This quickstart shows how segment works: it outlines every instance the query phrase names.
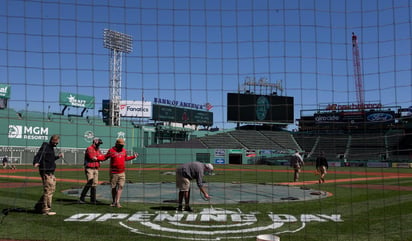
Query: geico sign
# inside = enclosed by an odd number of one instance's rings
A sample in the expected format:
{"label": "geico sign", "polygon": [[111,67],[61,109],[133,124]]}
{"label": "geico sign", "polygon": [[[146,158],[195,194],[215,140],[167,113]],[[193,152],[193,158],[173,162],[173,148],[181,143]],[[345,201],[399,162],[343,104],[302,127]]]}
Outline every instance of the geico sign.
{"label": "geico sign", "polygon": [[297,216],[288,214],[277,214],[270,212],[263,216],[258,212],[244,213],[240,210],[234,211],[210,208],[206,208],[198,213],[187,213],[160,211],[152,213],[146,212],[137,212],[133,214],[121,213],[82,213],[76,214],[64,220],[67,222],[102,222],[118,220],[120,225],[125,228],[134,233],[152,236],[168,238],[174,238],[179,237],[180,240],[203,240],[212,236],[217,240],[224,239],[235,239],[251,237],[255,237],[257,233],[266,231],[278,234],[287,232],[290,233],[301,231],[309,222],[343,222],[340,214],[302,214]]}
{"label": "geico sign", "polygon": [[315,119],[316,122],[330,122],[339,121],[339,116],[333,115],[326,115],[322,116],[316,116]]}

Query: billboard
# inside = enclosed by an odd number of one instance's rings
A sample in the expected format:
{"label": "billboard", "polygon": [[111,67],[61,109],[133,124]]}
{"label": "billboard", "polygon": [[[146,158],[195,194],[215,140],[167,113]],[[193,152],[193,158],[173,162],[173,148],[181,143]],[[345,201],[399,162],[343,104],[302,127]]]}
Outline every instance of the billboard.
{"label": "billboard", "polygon": [[169,106],[156,104],[152,104],[152,119],[156,121],[163,121],[179,123],[188,124],[200,125],[207,126],[213,126],[213,112],[197,110],[193,109],[176,107],[177,106]]}
{"label": "billboard", "polygon": [[9,99],[10,97],[10,85],[4,84],[0,84],[0,98]]}
{"label": "billboard", "polygon": [[320,113],[314,114],[314,120],[316,124],[328,124],[332,123],[336,124],[340,123],[345,124],[349,123],[353,124],[355,123],[378,124],[384,123],[387,124],[394,123],[396,116],[394,111],[353,111],[347,112],[341,111],[343,112],[332,112]]}
{"label": "billboard", "polygon": [[227,121],[244,122],[278,123],[294,123],[294,101],[293,97],[273,95],[264,95],[232,93],[228,93],[227,98]]}
{"label": "billboard", "polygon": [[365,112],[365,118],[367,122],[371,124],[388,123],[395,123],[396,115],[394,111],[367,111],[369,112]]}
{"label": "billboard", "polygon": [[120,102],[120,116],[123,117],[130,117],[147,118],[151,118],[152,116],[152,103],[147,101],[133,101],[123,100],[121,101]]}
{"label": "billboard", "polygon": [[77,107],[81,108],[94,109],[95,103],[95,99],[93,96],[89,96],[76,94],[70,93],[60,92],[60,98],[59,96],[60,104],[60,105],[72,107]]}

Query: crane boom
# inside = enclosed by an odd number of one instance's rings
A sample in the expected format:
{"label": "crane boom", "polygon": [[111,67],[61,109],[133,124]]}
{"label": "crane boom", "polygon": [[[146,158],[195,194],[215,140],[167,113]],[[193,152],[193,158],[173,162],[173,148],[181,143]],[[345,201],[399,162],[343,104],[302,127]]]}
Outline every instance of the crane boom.
{"label": "crane boom", "polygon": [[362,75],[360,60],[360,56],[358,44],[357,37],[354,32],[353,34],[352,32],[352,40],[353,60],[354,73],[355,83],[356,89],[357,99],[359,106],[363,106],[364,104],[364,91]]}

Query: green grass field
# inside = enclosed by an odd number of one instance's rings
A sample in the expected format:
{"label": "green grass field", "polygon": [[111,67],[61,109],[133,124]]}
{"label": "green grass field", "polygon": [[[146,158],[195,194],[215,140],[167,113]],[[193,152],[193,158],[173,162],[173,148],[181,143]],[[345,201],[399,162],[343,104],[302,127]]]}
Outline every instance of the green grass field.
{"label": "green grass field", "polygon": [[[53,199],[53,210],[58,214],[54,216],[45,216],[33,213],[32,209],[42,192],[41,186],[31,186],[22,184],[37,183],[41,181],[22,178],[13,178],[9,176],[28,177],[38,177],[37,171],[29,166],[19,166],[17,172],[5,170],[1,172],[0,206],[1,210],[11,210],[8,214],[1,214],[1,226],[0,238],[22,240],[56,240],[67,241],[94,240],[99,241],[110,240],[255,240],[258,234],[276,234],[283,241],[301,240],[310,241],[326,240],[377,241],[412,240],[412,174],[409,169],[349,167],[331,168],[326,178],[329,182],[321,185],[310,182],[316,180],[313,166],[307,166],[300,179],[306,182],[302,185],[331,193],[332,196],[312,201],[289,201],[274,203],[246,203],[213,205],[214,210],[227,210],[220,213],[203,213],[197,212],[211,207],[205,200],[205,205],[195,205],[196,212],[192,214],[182,213],[177,214],[174,210],[175,204],[159,202],[158,204],[136,203],[123,203],[123,208],[111,208],[109,200],[102,200],[105,205],[77,204],[77,198],[65,195],[60,191],[84,185],[84,175],[81,166],[59,166],[56,174],[56,178],[78,180],[78,182],[58,181],[57,190]],[[273,184],[291,182],[293,174],[289,168],[281,166],[224,165],[216,167],[215,175],[206,177],[206,182],[215,182],[230,183],[234,182],[260,184],[265,183]],[[150,183],[155,182],[174,182],[174,176],[162,174],[174,170],[175,165],[128,165],[127,178],[130,182]],[[100,181],[108,181],[108,171],[100,170]],[[7,187],[7,183],[21,183],[20,187],[15,188]],[[24,167],[30,170],[23,172]]]}

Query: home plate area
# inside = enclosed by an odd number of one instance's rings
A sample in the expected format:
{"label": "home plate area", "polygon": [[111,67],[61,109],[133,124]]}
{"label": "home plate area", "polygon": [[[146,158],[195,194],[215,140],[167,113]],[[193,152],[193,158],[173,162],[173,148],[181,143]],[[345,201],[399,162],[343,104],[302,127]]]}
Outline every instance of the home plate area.
{"label": "home plate area", "polygon": [[[235,182],[231,183],[206,183],[205,185],[211,197],[209,201],[202,198],[201,194],[195,183],[192,183],[191,196],[191,204],[228,204],[251,203],[268,203],[294,201],[303,201],[314,200],[330,196],[330,193],[309,188],[305,186],[294,186],[270,184],[260,184],[238,183]],[[125,202],[154,203],[177,203],[178,192],[174,182],[168,183],[126,183],[123,192],[121,200]],[[99,185],[97,188],[97,196],[99,200],[111,202],[111,185]],[[79,197],[83,187],[77,187],[63,191],[66,195]]]}

